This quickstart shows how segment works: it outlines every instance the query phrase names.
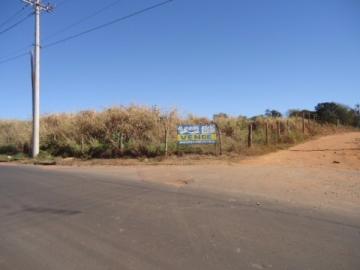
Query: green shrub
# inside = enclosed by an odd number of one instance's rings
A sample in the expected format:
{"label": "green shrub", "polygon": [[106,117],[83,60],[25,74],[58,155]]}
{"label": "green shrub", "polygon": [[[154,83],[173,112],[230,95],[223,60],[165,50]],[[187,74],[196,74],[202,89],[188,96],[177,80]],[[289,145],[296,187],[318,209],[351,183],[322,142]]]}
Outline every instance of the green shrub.
{"label": "green shrub", "polygon": [[0,154],[5,155],[14,155],[18,154],[21,150],[18,149],[16,145],[2,145],[4,146],[0,146]]}
{"label": "green shrub", "polygon": [[41,150],[39,154],[36,159],[39,160],[53,160],[54,158],[49,152]]}

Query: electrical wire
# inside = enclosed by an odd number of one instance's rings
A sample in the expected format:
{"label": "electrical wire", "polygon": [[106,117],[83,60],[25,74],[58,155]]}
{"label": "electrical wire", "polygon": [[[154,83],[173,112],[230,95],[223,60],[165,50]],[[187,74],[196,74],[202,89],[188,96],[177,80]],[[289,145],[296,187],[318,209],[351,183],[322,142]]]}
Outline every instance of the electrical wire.
{"label": "electrical wire", "polygon": [[13,56],[6,58],[5,58],[2,60],[0,60],[0,64],[3,64],[8,62],[13,61],[20,58],[25,56],[29,54],[29,52],[26,52]]}
{"label": "electrical wire", "polygon": [[175,1],[176,0],[167,0],[140,10],[134,12],[122,17],[113,20],[95,27],[89,29],[73,35],[67,37],[54,42],[49,43],[44,45],[42,48],[44,49],[58,45],[65,42],[79,37],[92,32],[96,31],[114,24],[131,18],[142,14],[149,11],[160,7]]}
{"label": "electrical wire", "polygon": [[[18,49],[14,50],[8,52],[8,54],[12,55],[15,54],[22,52],[25,52],[23,51],[33,47],[33,44],[28,44],[27,46],[19,47]],[[3,56],[2,58],[4,58]]]}
{"label": "electrical wire", "polygon": [[46,36],[44,40],[48,40],[80,24],[100,14],[110,8],[124,0],[117,0],[112,2],[100,9],[94,12],[89,15],[84,17],[77,21],[65,27],[58,31],[47,36]]}
{"label": "electrical wire", "polygon": [[67,1],[69,0],[63,0],[61,1],[60,1],[55,4],[57,8],[62,5]]}
{"label": "electrical wire", "polygon": [[30,13],[25,17],[20,20],[14,24],[5,29],[1,31],[0,30],[0,35],[1,35],[9,31],[22,23],[33,15],[33,12]]}
{"label": "electrical wire", "polygon": [[20,10],[19,10],[10,16],[4,21],[1,23],[0,24],[0,30],[1,28],[2,27],[10,22],[19,15],[25,10],[27,6],[22,7]]}
{"label": "electrical wire", "polygon": [[[44,49],[55,46],[62,43],[76,38],[81,36],[101,29],[114,24],[131,18],[142,14],[146,12],[160,7],[170,3],[171,2],[176,1],[174,0],[167,0],[151,6],[142,9],[134,12],[122,17],[113,20],[108,22],[89,29],[81,32],[79,33],[51,43],[45,44],[46,45],[41,47]],[[28,51],[20,54],[1,59],[0,60],[0,64],[1,64],[15,60],[25,56],[29,54],[29,52]]]}

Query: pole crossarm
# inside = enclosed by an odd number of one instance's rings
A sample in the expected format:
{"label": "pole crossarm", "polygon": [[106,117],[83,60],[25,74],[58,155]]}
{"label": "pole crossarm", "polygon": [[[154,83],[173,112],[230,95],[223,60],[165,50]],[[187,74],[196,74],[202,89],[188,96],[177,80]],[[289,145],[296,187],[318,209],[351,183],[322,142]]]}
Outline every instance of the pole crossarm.
{"label": "pole crossarm", "polygon": [[22,0],[26,5],[30,5],[35,7],[39,9],[40,11],[51,12],[54,10],[54,6],[53,6],[49,3],[45,4],[41,4],[40,1],[34,0]]}

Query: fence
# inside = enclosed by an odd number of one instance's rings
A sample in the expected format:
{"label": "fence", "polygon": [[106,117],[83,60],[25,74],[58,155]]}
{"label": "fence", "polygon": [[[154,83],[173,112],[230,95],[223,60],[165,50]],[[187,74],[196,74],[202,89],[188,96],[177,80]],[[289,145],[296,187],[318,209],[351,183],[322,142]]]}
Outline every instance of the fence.
{"label": "fence", "polygon": [[[193,153],[215,154],[220,155],[226,152],[241,152],[246,148],[250,149],[257,146],[267,146],[283,144],[292,144],[305,139],[318,133],[322,125],[309,118],[301,117],[297,117],[295,118],[265,118],[252,121],[246,120],[244,119],[237,122],[235,118],[227,118],[219,119],[215,122],[216,124],[218,135],[218,140],[215,148],[212,146],[195,145],[187,146],[179,146],[178,144],[175,150],[174,147],[169,147],[173,149],[172,154]],[[165,144],[165,155],[169,155],[169,148],[168,144],[176,144],[173,139],[166,137]]]}
{"label": "fence", "polygon": [[[330,133],[329,128],[336,129],[335,125],[322,125],[306,116],[289,118],[259,118],[252,120],[240,117],[217,117],[212,121],[206,118],[200,118],[192,116],[181,118],[174,112],[164,113],[155,108],[133,106],[129,107],[112,108],[101,112],[87,111],[75,114],[65,114],[44,116],[41,120],[41,149],[54,156],[90,158],[113,158],[125,156],[135,157],[142,156],[156,157],[155,156],[181,155],[189,153],[202,154],[242,153],[252,149],[258,149],[262,147],[271,147],[283,144],[290,144],[301,141],[312,135]],[[30,143],[31,133],[31,124],[27,121],[0,121],[0,154],[22,152],[27,153],[31,147]],[[216,124],[218,132],[216,145],[198,145],[190,146],[177,144],[177,125],[188,125],[212,124]]]}

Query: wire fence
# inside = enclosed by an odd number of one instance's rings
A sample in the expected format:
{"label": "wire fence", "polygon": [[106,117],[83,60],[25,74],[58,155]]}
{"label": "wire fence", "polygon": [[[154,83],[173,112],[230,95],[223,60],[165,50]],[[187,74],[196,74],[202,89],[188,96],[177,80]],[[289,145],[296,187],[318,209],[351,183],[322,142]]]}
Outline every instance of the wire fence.
{"label": "wire fence", "polygon": [[[224,154],[240,154],[297,143],[319,134],[329,134],[340,128],[335,125],[323,124],[313,119],[302,117],[281,118],[261,117],[252,120],[241,117],[217,117],[213,119],[195,117],[191,115],[185,118],[179,117],[176,111],[163,112],[155,108],[131,106],[111,108],[102,112],[86,111],[75,114],[62,114],[45,116],[41,118],[41,128],[40,132],[41,150],[54,156],[88,158],[99,158],[136,157],[145,156],[150,157],[191,154],[219,155]],[[31,121],[0,121],[0,154],[28,153],[31,148]],[[217,143],[213,145],[182,145],[178,143],[177,125],[188,125],[211,124],[215,123],[218,129]]]}

